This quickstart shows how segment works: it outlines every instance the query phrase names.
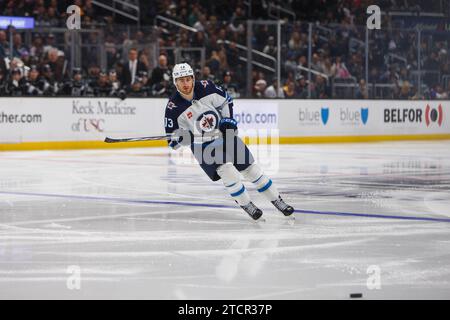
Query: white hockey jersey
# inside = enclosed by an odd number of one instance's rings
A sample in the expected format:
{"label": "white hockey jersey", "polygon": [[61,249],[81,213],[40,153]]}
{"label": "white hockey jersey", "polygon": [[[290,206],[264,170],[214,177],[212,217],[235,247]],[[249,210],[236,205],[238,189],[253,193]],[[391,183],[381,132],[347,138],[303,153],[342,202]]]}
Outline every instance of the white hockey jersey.
{"label": "white hockey jersey", "polygon": [[[191,131],[195,135],[194,143],[201,143],[213,140],[222,135],[218,129],[219,121],[225,117],[233,118],[233,103],[232,99],[225,90],[210,81],[203,80],[194,82],[194,94],[193,99],[189,101],[182,97],[178,91],[170,98],[165,111],[165,126],[166,134],[171,134],[179,128]],[[174,140],[171,140],[168,145],[176,150],[180,145]]]}

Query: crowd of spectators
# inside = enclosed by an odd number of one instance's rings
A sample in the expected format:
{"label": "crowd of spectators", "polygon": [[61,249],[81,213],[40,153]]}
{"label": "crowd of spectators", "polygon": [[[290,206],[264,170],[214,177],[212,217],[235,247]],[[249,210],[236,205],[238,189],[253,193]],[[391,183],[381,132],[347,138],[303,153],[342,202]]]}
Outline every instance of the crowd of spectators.
{"label": "crowd of spectators", "polygon": [[[430,71],[420,76],[424,86],[418,95],[417,31],[397,28],[394,21],[384,15],[382,23],[387,28],[371,33],[368,83],[366,83],[364,47],[366,8],[373,1],[363,0],[254,1],[250,11],[244,0],[189,1],[185,0],[160,0],[155,2],[141,1],[142,23],[157,25],[157,27],[121,28],[122,20],[93,5],[91,0],[11,0],[0,2],[0,14],[10,16],[30,16],[36,19],[36,27],[65,28],[68,5],[75,4],[81,8],[82,25],[84,29],[103,29],[104,39],[94,32],[83,34],[82,62],[79,69],[70,65],[71,50],[64,45],[68,41],[64,33],[32,32],[26,42],[25,33],[13,29],[11,39],[8,30],[0,30],[0,95],[27,95],[118,96],[166,97],[174,91],[171,79],[171,68],[175,62],[174,47],[182,52],[182,59],[194,65],[197,78],[208,79],[223,85],[234,98],[247,96],[247,87],[252,88],[251,97],[272,98],[364,98],[375,97],[402,99],[446,99],[450,94],[450,82],[446,88],[441,76],[450,74],[450,66],[448,33],[421,37],[421,70]],[[275,73],[256,66],[252,68],[251,85],[247,85],[247,53],[238,47],[247,44],[247,19],[269,19],[268,2],[273,2],[287,7],[297,14],[297,19],[282,26],[281,48],[277,47],[276,28],[263,24],[254,26],[252,44],[254,49],[276,58],[279,50],[282,58],[280,82],[275,77]],[[412,3],[417,11],[424,5],[421,0],[383,0],[376,2],[384,9],[407,10]],[[327,26],[329,31],[314,27],[311,42],[311,67],[315,72],[308,75],[308,22]],[[169,18],[194,28],[197,32],[159,21],[155,24],[157,14]],[[332,82],[348,83],[346,91],[333,90]],[[159,54],[153,58],[148,46],[157,43]],[[106,68],[100,68],[99,53],[106,53]],[[205,48],[205,60],[201,61],[201,52],[188,48]],[[255,61],[264,64],[257,56],[253,55]],[[382,84],[378,90],[373,84]]]}

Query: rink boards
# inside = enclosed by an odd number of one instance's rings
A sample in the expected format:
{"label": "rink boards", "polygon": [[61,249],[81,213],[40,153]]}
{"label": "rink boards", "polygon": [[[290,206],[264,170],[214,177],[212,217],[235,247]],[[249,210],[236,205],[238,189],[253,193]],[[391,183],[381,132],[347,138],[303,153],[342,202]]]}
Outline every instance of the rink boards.
{"label": "rink boards", "polygon": [[[450,123],[448,119],[450,112],[450,100],[418,101],[376,100],[273,100],[236,99],[234,103],[234,116],[239,123],[239,134],[251,143],[292,143],[347,142],[393,140],[444,139],[450,139]],[[159,135],[164,134],[164,112],[167,99],[127,99],[123,101],[110,98],[0,98],[0,150],[27,150],[160,146],[165,146],[166,142],[162,141],[107,144],[103,142],[105,137],[127,137]]]}

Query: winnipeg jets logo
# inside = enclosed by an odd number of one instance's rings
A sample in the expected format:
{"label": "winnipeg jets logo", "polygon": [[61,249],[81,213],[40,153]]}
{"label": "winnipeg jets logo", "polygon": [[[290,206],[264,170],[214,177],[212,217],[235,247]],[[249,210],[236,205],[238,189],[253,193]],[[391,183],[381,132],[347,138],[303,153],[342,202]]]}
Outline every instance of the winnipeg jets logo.
{"label": "winnipeg jets logo", "polygon": [[201,83],[205,89],[208,85],[208,81],[204,80],[202,80]]}
{"label": "winnipeg jets logo", "polygon": [[167,106],[168,109],[172,109],[177,107],[176,106],[173,102],[169,102]]}
{"label": "winnipeg jets logo", "polygon": [[197,128],[200,133],[213,131],[216,128],[218,121],[217,115],[213,112],[209,111],[204,113],[197,118],[196,125]]}
{"label": "winnipeg jets logo", "polygon": [[206,129],[210,129],[214,128],[215,118],[212,116],[207,116],[202,119],[201,127]]}

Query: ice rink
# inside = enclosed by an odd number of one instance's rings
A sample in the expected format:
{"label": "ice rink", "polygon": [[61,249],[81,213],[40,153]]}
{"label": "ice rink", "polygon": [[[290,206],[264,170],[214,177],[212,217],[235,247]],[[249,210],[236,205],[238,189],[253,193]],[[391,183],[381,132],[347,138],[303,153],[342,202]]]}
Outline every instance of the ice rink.
{"label": "ice rink", "polygon": [[165,148],[154,148],[66,151],[0,152],[0,299],[40,298],[63,299],[93,298],[146,299],[348,299],[350,293],[362,293],[366,299],[450,299],[450,141],[281,145],[277,151],[275,168],[268,168],[268,172],[288,203],[296,207],[295,220],[285,218],[260,196],[250,184],[246,183],[255,203],[263,209],[266,222],[253,222],[229,197],[220,182],[212,183],[195,163],[182,163]]}

